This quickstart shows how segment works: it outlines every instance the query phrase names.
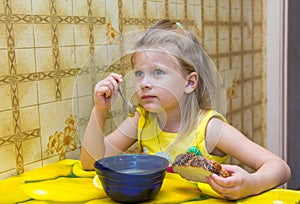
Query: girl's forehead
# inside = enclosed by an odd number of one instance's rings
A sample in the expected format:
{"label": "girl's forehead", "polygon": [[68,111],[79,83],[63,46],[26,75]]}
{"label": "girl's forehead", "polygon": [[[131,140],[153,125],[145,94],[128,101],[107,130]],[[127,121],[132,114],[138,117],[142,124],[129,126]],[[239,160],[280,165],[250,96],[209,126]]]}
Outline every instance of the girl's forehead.
{"label": "girl's forehead", "polygon": [[153,66],[162,66],[178,68],[179,66],[178,60],[176,58],[169,54],[159,51],[145,51],[141,52],[138,52],[134,54],[133,63],[134,63],[134,67]]}

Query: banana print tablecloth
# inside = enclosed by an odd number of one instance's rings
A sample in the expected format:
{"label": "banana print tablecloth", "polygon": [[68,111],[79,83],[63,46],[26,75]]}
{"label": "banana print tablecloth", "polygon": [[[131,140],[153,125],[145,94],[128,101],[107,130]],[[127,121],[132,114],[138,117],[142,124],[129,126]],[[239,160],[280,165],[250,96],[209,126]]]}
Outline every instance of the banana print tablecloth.
{"label": "banana print tablecloth", "polygon": [[[106,204],[116,203],[106,196],[97,178],[95,171],[84,171],[81,167],[80,161],[68,159],[61,161],[27,172],[23,174],[0,181],[0,204],[18,203],[31,204],[52,204],[67,203]],[[145,203],[178,203],[193,204],[197,203],[201,204],[210,203],[222,204],[231,203],[239,203],[246,204],[250,203],[291,204],[300,203],[300,192],[284,189],[273,189],[262,194],[237,201],[228,201],[211,189],[207,184],[190,182],[183,179],[176,174],[167,173],[161,189],[158,195],[153,199]]]}

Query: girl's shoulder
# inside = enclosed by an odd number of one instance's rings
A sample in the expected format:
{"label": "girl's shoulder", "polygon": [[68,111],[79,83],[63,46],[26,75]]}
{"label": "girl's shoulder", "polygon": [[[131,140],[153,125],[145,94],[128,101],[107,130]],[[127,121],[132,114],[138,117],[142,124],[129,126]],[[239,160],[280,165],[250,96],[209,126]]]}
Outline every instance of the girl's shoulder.
{"label": "girl's shoulder", "polygon": [[215,110],[209,109],[211,110],[200,110],[198,117],[198,125],[202,124],[206,127],[209,121],[213,118],[217,118],[227,123],[227,121],[225,117],[220,113]]}

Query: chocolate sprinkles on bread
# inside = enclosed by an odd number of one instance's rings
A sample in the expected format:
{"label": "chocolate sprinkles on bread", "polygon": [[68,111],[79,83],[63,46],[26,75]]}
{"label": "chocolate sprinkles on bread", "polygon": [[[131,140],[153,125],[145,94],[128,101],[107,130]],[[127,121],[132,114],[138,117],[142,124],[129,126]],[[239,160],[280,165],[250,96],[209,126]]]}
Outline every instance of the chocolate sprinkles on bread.
{"label": "chocolate sprinkles on bread", "polygon": [[188,180],[200,182],[205,182],[205,178],[210,175],[214,173],[225,178],[230,176],[230,175],[226,170],[222,169],[222,166],[217,162],[213,160],[206,158],[202,156],[196,156],[195,154],[191,153],[188,153],[184,154],[179,154],[175,159],[172,165],[172,170],[180,175],[184,178]]}

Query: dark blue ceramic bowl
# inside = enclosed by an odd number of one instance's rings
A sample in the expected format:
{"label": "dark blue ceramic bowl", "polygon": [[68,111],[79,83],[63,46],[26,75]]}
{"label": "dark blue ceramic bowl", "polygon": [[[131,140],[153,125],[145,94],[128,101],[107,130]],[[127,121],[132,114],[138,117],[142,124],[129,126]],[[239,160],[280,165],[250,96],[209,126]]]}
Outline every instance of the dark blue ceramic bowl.
{"label": "dark blue ceramic bowl", "polygon": [[135,154],[120,154],[122,155],[107,157],[99,160],[94,163],[95,170],[107,195],[112,199],[118,202],[127,203],[137,203],[146,201],[151,199],[157,195],[162,185],[165,175],[167,168],[169,164],[168,160],[162,157],[153,155]]}

